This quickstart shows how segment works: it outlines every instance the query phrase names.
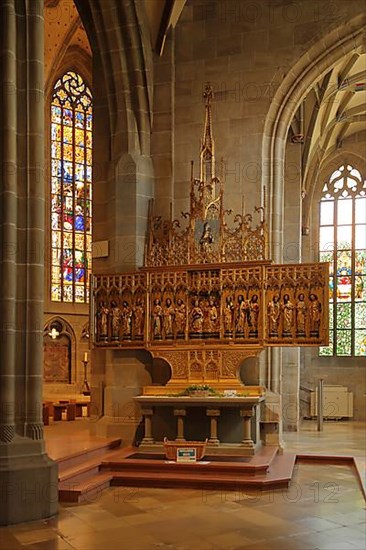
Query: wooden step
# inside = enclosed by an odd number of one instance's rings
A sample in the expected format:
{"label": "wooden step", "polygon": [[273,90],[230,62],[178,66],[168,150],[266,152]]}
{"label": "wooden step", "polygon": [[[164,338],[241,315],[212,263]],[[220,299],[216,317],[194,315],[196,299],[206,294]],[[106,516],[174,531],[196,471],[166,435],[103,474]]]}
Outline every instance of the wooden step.
{"label": "wooden step", "polygon": [[199,463],[195,464],[195,469],[192,468],[190,472],[181,472],[169,470],[159,472],[143,471],[132,471],[128,470],[120,471],[113,471],[113,478],[111,482],[111,486],[123,486],[173,488],[221,489],[222,488],[233,490],[240,488],[259,488],[280,487],[287,486],[291,479],[296,458],[295,455],[283,455],[274,462],[270,471],[266,474],[255,476],[244,473],[240,475],[236,473],[230,474],[217,473],[212,471],[211,475],[207,473],[203,475]]}
{"label": "wooden step", "polygon": [[119,451],[107,449],[106,448],[105,453],[93,459],[85,460],[81,463],[74,464],[69,467],[62,469],[59,473],[58,478],[59,482],[70,481],[80,481],[99,472],[103,461],[105,460],[109,461],[113,461],[115,453]]}
{"label": "wooden step", "polygon": [[60,502],[75,502],[79,503],[84,502],[92,502],[100,498],[104,489],[109,488],[113,477],[111,473],[97,473],[99,474],[93,475],[82,481],[78,482],[71,480],[69,480],[59,483],[59,488],[58,493]]}
{"label": "wooden step", "polygon": [[121,442],[120,438],[115,438],[96,443],[87,449],[69,455],[56,460],[59,466],[59,472],[58,476],[59,484],[59,502],[77,502],[90,501],[98,497],[104,489],[110,486],[110,482],[112,478],[112,474],[107,472],[100,472],[101,463],[103,458],[113,460],[113,454],[119,449]]}
{"label": "wooden step", "polygon": [[155,475],[155,474],[168,472],[187,473],[191,472],[192,467],[199,467],[200,475],[210,475],[213,471],[217,474],[243,475],[244,474],[250,476],[264,475],[268,470],[270,466],[269,464],[259,466],[243,465],[231,462],[220,463],[212,461],[208,462],[203,460],[194,464],[178,463],[170,461],[158,460],[128,459],[123,461],[119,461],[114,458],[111,460],[102,459],[101,468],[103,471],[107,470],[117,472],[121,471],[134,473],[148,471]]}
{"label": "wooden step", "polygon": [[86,461],[95,460],[99,459],[112,450],[120,447],[122,439],[118,438],[104,440],[96,443],[86,449],[65,456],[56,460],[60,472],[78,465],[83,465]]}

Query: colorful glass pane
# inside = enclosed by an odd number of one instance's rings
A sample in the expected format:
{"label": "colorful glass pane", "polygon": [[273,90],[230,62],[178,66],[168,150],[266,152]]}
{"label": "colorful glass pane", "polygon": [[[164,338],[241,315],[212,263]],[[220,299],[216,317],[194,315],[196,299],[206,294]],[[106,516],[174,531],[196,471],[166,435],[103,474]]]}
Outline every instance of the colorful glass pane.
{"label": "colorful glass pane", "polygon": [[329,338],[329,345],[327,346],[321,346],[319,349],[319,355],[322,356],[332,356],[334,353],[333,335],[333,331],[330,331]]}
{"label": "colorful glass pane", "polygon": [[342,356],[347,356],[351,355],[352,349],[352,341],[351,334],[352,336],[351,330],[337,330],[337,343],[336,347],[337,355]]}
{"label": "colorful glass pane", "polygon": [[52,285],[51,290],[51,297],[52,301],[61,301],[61,286],[59,285]]}
{"label": "colorful glass pane", "polygon": [[[320,261],[326,261],[330,263],[330,306],[329,310],[330,318],[330,337],[336,344],[320,348],[319,355],[323,356],[335,354],[345,356],[366,354],[366,230],[366,183],[359,171],[347,163],[339,167],[331,176],[328,182],[323,185],[323,197],[320,202],[320,219],[319,252]],[[334,232],[335,228],[335,241],[333,244]],[[335,285],[333,294],[333,280]],[[363,345],[364,352],[360,351]],[[334,220],[337,225],[333,227]],[[331,254],[334,248],[335,254]]]}
{"label": "colorful glass pane", "polygon": [[364,276],[356,276],[355,279],[355,301],[366,301],[366,277]]}
{"label": "colorful glass pane", "polygon": [[58,266],[53,266],[52,269],[52,281],[58,283],[60,280],[60,272]]}
{"label": "colorful glass pane", "polygon": [[[86,140],[90,148],[92,143],[91,131],[92,125],[92,99],[90,91],[81,76],[69,70],[58,80],[54,88],[51,110],[51,175],[51,195],[52,261],[52,277],[51,298],[60,301],[70,302],[74,301],[83,302],[87,301],[86,253],[91,240],[91,202],[85,200],[90,188],[92,172],[91,168],[92,158],[91,148],[86,151]],[[88,182],[87,188],[85,187],[86,177]]]}
{"label": "colorful glass pane", "polygon": [[366,331],[364,330],[356,330],[355,333],[355,355],[358,356],[366,356]]}
{"label": "colorful glass pane", "polygon": [[72,126],[73,124],[73,111],[70,109],[65,109],[67,108],[63,109],[63,124],[64,124],[68,126]]}
{"label": "colorful glass pane", "polygon": [[64,239],[64,246],[69,247],[67,248],[72,248],[73,246],[73,241],[72,236],[74,235],[70,232],[66,232],[66,230],[63,235]]}
{"label": "colorful glass pane", "polygon": [[65,144],[63,148],[63,156],[64,160],[72,162],[73,160],[73,149],[72,145],[67,145]]}
{"label": "colorful glass pane", "polygon": [[338,303],[337,306],[337,320],[336,318],[337,327],[341,329],[347,328],[348,329],[352,327],[351,303]]}
{"label": "colorful glass pane", "polygon": [[329,328],[332,329],[333,329],[334,325],[333,317],[334,315],[334,305],[335,304],[331,303],[329,305]]}
{"label": "colorful glass pane", "polygon": [[73,137],[72,128],[68,127],[63,127],[63,142],[68,144],[72,144],[73,142]]}
{"label": "colorful glass pane", "polygon": [[51,139],[54,141],[61,141],[61,126],[57,124],[52,124],[51,127]]}
{"label": "colorful glass pane", "polygon": [[66,302],[72,302],[73,300],[73,286],[71,285],[66,285],[66,283],[63,287],[63,301]]}
{"label": "colorful glass pane", "polygon": [[77,285],[75,289],[75,301],[78,302],[84,302],[85,300],[85,292],[84,285],[82,286]]}
{"label": "colorful glass pane", "polygon": [[356,251],[355,254],[355,271],[356,275],[359,275],[366,274],[366,250],[362,250],[364,251]]}
{"label": "colorful glass pane", "polygon": [[62,112],[60,107],[56,105],[52,105],[51,108],[51,121],[55,123],[61,123],[61,114]]}
{"label": "colorful glass pane", "polygon": [[85,173],[84,166],[83,164],[75,164],[75,180],[79,182],[80,182],[84,181],[85,177],[84,176]]}
{"label": "colorful glass pane", "polygon": [[78,163],[83,163],[84,161],[85,149],[80,147],[75,147],[75,161]]}
{"label": "colorful glass pane", "polygon": [[51,193],[56,194],[61,193],[61,181],[57,177],[53,177],[51,183]]}
{"label": "colorful glass pane", "polygon": [[78,128],[84,128],[85,121],[85,117],[84,112],[78,109],[78,110],[75,111],[75,127]]}
{"label": "colorful glass pane", "polygon": [[334,277],[331,276],[329,279],[329,298],[330,302],[333,302],[334,298]]}
{"label": "colorful glass pane", "polygon": [[60,142],[53,141],[51,149],[51,154],[52,158],[59,159],[61,158],[61,146]]}
{"label": "colorful glass pane", "polygon": [[57,231],[53,231],[52,234],[52,246],[55,247],[60,247],[61,243],[61,233]]}
{"label": "colorful glass pane", "polygon": [[366,328],[366,303],[356,303],[355,306],[355,323],[354,321],[355,328]]}
{"label": "colorful glass pane", "polygon": [[85,146],[85,142],[84,131],[80,129],[76,129],[75,132],[75,144],[78,146],[83,147]]}

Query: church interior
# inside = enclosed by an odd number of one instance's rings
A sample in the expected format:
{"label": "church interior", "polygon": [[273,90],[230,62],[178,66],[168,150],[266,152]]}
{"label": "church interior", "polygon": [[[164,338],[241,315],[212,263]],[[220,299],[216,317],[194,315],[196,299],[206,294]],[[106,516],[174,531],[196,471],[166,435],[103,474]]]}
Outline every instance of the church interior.
{"label": "church interior", "polygon": [[99,550],[108,543],[111,549],[233,549],[349,550],[365,548],[366,441],[366,6],[357,0],[1,0],[1,32],[0,233],[0,549]]}

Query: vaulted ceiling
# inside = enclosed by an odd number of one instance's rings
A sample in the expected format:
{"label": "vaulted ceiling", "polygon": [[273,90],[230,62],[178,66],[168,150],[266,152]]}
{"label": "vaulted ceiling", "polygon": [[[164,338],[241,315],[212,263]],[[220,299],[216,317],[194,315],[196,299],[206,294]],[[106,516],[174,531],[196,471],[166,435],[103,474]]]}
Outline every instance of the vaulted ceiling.
{"label": "vaulted ceiling", "polygon": [[[51,74],[56,73],[66,51],[71,47],[79,48],[85,54],[91,57],[91,48],[79,15],[74,3],[70,0],[44,0],[45,34],[45,81],[48,82]],[[157,54],[161,55],[169,28],[175,26],[183,9],[186,0],[143,0],[150,35],[152,48]]]}
{"label": "vaulted ceiling", "polygon": [[366,130],[366,54],[353,52],[331,69],[310,91],[298,110],[291,126],[292,142],[302,142],[302,159],[304,192],[308,191],[320,170],[331,154],[342,148],[342,144],[351,136]]}

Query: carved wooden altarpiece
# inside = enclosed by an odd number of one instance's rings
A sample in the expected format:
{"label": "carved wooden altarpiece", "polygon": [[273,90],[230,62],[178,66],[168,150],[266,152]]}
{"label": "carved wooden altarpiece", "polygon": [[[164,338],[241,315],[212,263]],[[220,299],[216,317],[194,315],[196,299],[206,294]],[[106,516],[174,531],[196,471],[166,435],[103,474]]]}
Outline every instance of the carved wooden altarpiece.
{"label": "carved wooden altarpiece", "polygon": [[94,346],[98,348],[133,349],[148,349],[153,356],[165,359],[171,367],[172,376],[166,387],[144,388],[147,393],[164,394],[191,384],[208,384],[214,388],[242,390],[257,395],[262,393],[263,387],[243,387],[238,375],[240,366],[246,358],[256,356],[266,346],[313,346],[326,345],[328,341],[328,263],[274,265],[267,257],[267,231],[264,206],[255,207],[254,215],[242,212],[232,216],[231,210],[224,209],[224,193],[223,176],[216,176],[214,143],[212,135],[211,107],[212,91],[208,86],[205,92],[205,122],[200,154],[200,178],[195,178],[192,162],[189,212],[183,213],[180,220],[166,220],[154,215],[152,202],[150,208],[144,267],[135,272],[92,276],[91,324]]}

